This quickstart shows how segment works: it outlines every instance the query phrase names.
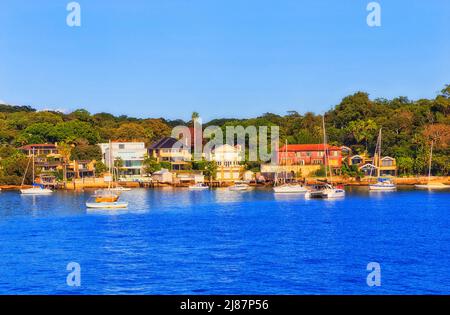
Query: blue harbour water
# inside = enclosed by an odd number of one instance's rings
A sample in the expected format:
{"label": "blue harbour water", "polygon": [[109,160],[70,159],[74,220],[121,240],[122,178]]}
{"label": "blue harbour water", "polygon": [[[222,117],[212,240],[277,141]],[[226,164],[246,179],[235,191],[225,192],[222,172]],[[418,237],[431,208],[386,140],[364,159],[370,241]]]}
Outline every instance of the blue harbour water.
{"label": "blue harbour water", "polygon": [[[168,188],[155,190],[138,189],[123,193],[122,199],[130,202],[128,210],[87,210],[85,204],[90,192],[57,192],[51,196],[23,196],[15,192],[0,192],[0,294],[423,294],[450,294],[450,192],[434,192],[400,189],[396,192],[369,193],[366,188],[350,188],[343,200],[309,200],[293,195],[275,195],[265,188],[247,192],[235,192],[224,189],[208,191],[195,191]],[[81,287],[70,287],[65,283],[68,272],[65,268],[70,261],[81,265]],[[381,266],[381,287],[369,287],[366,282],[368,262],[378,262]]]}

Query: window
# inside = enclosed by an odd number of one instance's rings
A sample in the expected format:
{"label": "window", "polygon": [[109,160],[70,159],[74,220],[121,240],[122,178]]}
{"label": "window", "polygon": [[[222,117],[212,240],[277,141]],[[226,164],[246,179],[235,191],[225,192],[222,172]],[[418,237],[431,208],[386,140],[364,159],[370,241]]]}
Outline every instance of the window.
{"label": "window", "polygon": [[393,165],[393,161],[391,160],[382,160],[382,166],[391,166]]}
{"label": "window", "polygon": [[119,149],[125,149],[125,144],[119,144]]}

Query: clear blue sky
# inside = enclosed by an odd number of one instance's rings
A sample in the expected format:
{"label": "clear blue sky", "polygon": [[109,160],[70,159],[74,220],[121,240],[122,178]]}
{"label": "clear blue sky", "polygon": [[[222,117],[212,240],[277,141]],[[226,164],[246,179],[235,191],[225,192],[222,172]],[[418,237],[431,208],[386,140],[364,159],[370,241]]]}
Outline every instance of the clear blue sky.
{"label": "clear blue sky", "polygon": [[140,117],[189,118],[192,111],[198,111],[205,120],[221,117],[251,117],[267,112],[283,114],[288,110],[323,112],[338,103],[342,97],[359,90],[367,91],[373,97],[407,96],[413,99],[432,97],[446,84],[450,84],[450,0],[388,0],[378,1],[382,7],[382,27],[369,29],[366,22],[368,0],[337,1],[265,0],[80,0],[82,25],[79,29],[66,26],[66,0],[0,0],[0,99],[13,104],[28,104],[40,109],[48,108],[71,110],[82,107],[93,113],[102,111]]}

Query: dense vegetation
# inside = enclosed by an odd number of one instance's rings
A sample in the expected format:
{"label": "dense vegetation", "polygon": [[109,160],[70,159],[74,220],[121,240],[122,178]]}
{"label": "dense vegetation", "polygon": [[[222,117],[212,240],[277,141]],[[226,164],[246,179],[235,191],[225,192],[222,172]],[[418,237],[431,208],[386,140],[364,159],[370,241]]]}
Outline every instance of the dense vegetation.
{"label": "dense vegetation", "polygon": [[[373,152],[379,128],[383,129],[383,154],[397,158],[400,175],[426,174],[431,140],[434,144],[433,167],[433,175],[448,175],[450,170],[450,86],[448,85],[433,99],[423,99],[412,101],[405,97],[398,97],[391,100],[383,99],[370,99],[368,93],[360,92],[347,96],[333,109],[325,114],[329,143],[349,146],[354,153]],[[141,119],[124,116],[117,117],[107,113],[92,114],[82,108],[69,114],[49,111],[37,111],[28,106],[12,106],[0,104],[0,183],[10,176],[20,176],[20,167],[23,163],[23,157],[14,148],[33,143],[52,143],[56,142],[73,147],[68,157],[72,159],[99,159],[100,153],[96,143],[112,140],[141,140],[149,144],[161,137],[169,135],[173,126],[192,124],[181,120],[169,121],[162,118]],[[322,116],[311,113],[300,114],[296,111],[290,111],[284,116],[268,113],[256,118],[246,119],[223,119],[211,121],[205,125],[218,125],[222,127],[237,125],[248,126],[267,126],[276,125],[280,127],[281,142],[286,140],[290,143],[321,143],[323,138],[321,124]],[[148,160],[149,169],[158,169],[159,165],[154,165]],[[18,167],[10,167],[13,163]]]}

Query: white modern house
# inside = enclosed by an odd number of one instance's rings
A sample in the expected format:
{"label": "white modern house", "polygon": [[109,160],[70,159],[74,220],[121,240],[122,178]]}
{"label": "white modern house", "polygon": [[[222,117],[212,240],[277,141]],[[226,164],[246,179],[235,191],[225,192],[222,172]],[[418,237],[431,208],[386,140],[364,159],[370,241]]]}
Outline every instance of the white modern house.
{"label": "white modern house", "polygon": [[221,181],[226,181],[230,182],[240,180],[244,169],[241,163],[241,151],[239,146],[233,146],[226,144],[216,147],[211,153],[211,159],[217,163],[217,169],[216,180]]}
{"label": "white modern house", "polygon": [[112,142],[110,143],[100,143],[99,145],[101,149],[102,155],[102,161],[108,168],[112,165],[111,161],[122,160],[123,164],[120,170],[120,177],[138,177],[142,174],[143,162],[147,153],[147,150],[144,142]]}

